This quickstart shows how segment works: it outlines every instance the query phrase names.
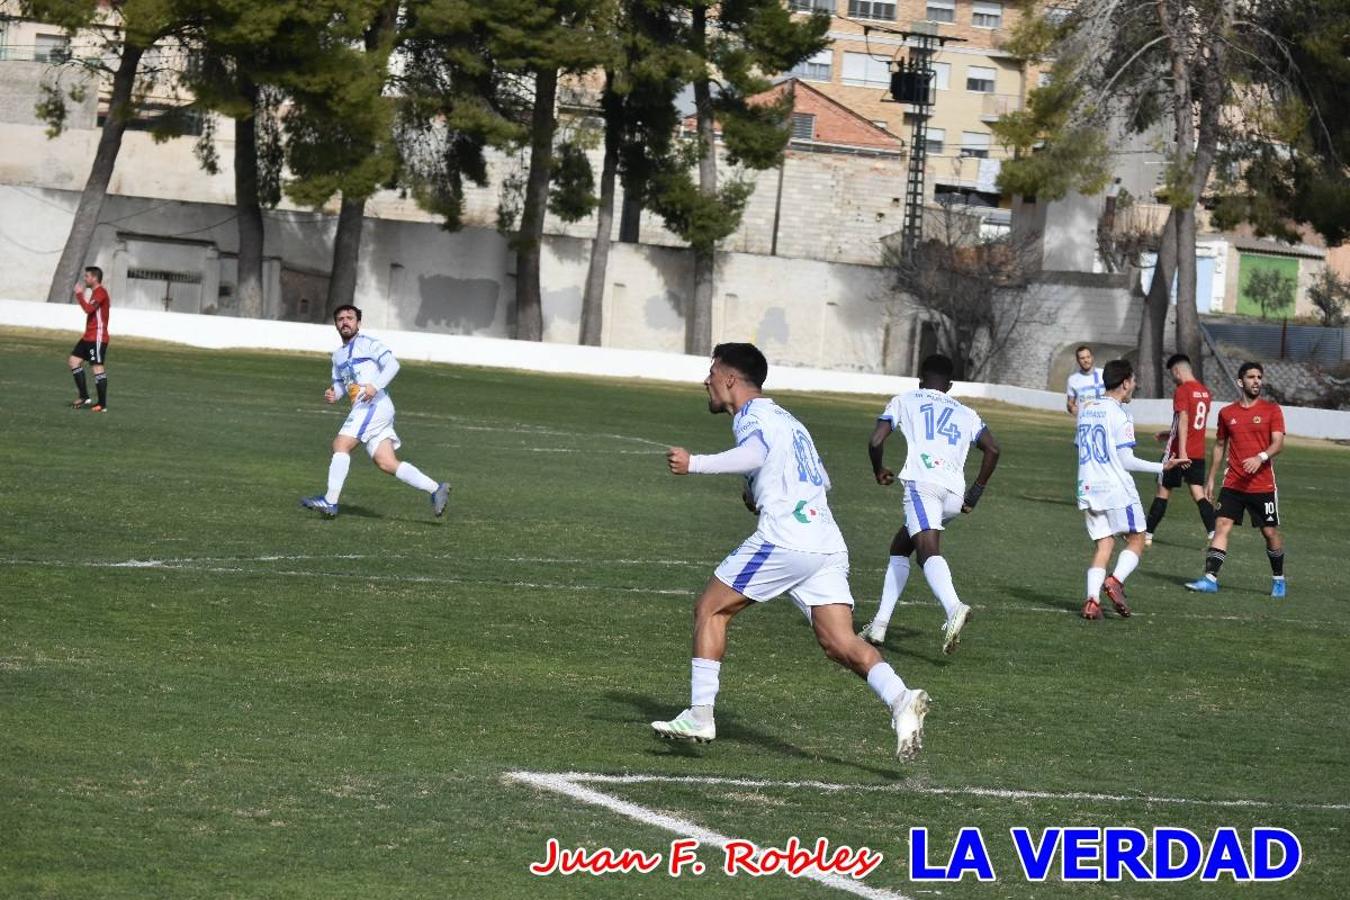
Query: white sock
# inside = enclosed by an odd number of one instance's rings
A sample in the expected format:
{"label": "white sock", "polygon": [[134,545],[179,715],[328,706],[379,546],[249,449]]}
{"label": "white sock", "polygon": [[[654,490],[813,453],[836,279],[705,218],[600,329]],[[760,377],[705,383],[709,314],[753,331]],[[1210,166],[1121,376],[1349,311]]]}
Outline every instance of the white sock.
{"label": "white sock", "polygon": [[1112,574],[1119,581],[1123,583],[1137,567],[1140,560],[1139,556],[1129,549],[1126,549],[1121,551],[1118,557],[1116,566]]}
{"label": "white sock", "polygon": [[395,473],[396,477],[401,481],[417,489],[427,493],[432,493],[438,488],[438,484],[424,474],[412,464],[407,462],[401,462]]}
{"label": "white sock", "polygon": [[925,578],[931,589],[943,607],[947,618],[950,619],[960,605],[960,601],[954,586],[950,568],[942,556],[933,556],[923,563],[923,571]]}
{"label": "white sock", "polygon": [[871,668],[867,674],[868,685],[888,708],[893,707],[896,701],[906,689],[906,685],[894,670],[889,663],[883,660]]}
{"label": "white sock", "polygon": [[691,708],[706,707],[710,709],[713,705],[719,689],[719,678],[721,662],[702,658],[693,658],[691,664]]}
{"label": "white sock", "polygon": [[325,499],[329,504],[337,504],[350,467],[350,454],[343,452],[335,452],[332,456],[328,476],[328,484]]}
{"label": "white sock", "polygon": [[1106,571],[1104,568],[1095,567],[1087,569],[1087,595],[1089,599],[1099,600],[1101,589],[1106,577]]}
{"label": "white sock", "polygon": [[887,625],[892,617],[894,609],[905,587],[910,571],[910,561],[908,557],[892,555],[885,574],[879,608],[873,620],[873,624]]}

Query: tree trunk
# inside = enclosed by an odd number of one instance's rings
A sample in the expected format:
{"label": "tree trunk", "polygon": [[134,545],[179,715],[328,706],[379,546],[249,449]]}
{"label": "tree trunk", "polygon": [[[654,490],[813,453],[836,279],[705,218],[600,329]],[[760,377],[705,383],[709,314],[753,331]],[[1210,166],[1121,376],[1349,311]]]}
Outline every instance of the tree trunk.
{"label": "tree trunk", "polygon": [[1191,205],[1177,211],[1177,280],[1178,284],[1177,297],[1176,338],[1177,351],[1190,357],[1197,376],[1201,375],[1200,364],[1202,360],[1198,313],[1196,304],[1197,282],[1196,238],[1197,228],[1195,206]]}
{"label": "tree trunk", "polygon": [[349,198],[344,195],[342,199],[336,233],[327,299],[327,311],[330,315],[337,307],[353,303],[358,275],[359,261],[366,198]]}
{"label": "tree trunk", "polygon": [[557,69],[535,70],[535,95],[531,121],[531,147],[528,177],[519,230],[515,241],[517,256],[516,295],[516,339],[542,341],[541,266],[541,245],[546,213],[552,161],[553,140],[556,123],[554,108],[558,79]]}
{"label": "tree trunk", "polygon": [[[686,319],[686,353],[705,357],[712,352],[712,310],[715,274],[715,243],[705,246],[694,246],[694,289]],[[699,191],[705,197],[715,197],[717,192],[715,121],[709,77],[704,72],[693,83],[700,154],[699,161]],[[692,12],[693,34],[694,44],[701,56],[706,42],[707,22],[707,6],[695,5]]]}
{"label": "tree trunk", "polygon": [[251,110],[249,114],[236,120],[236,135],[234,163],[237,222],[239,242],[237,264],[237,292],[240,317],[261,318],[264,313],[264,297],[262,279],[264,241],[264,227],[259,191],[256,112],[259,104],[259,88],[249,78],[242,77],[239,90]]}
{"label": "tree trunk", "polygon": [[82,268],[88,264],[87,258],[133,104],[132,97],[138,67],[145,48],[124,42],[113,84],[108,113],[100,137],[95,157],[75,211],[71,229],[49,287],[48,302],[71,302]]}
{"label": "tree trunk", "polygon": [[1167,315],[1170,304],[1170,287],[1176,267],[1177,242],[1176,237],[1176,209],[1169,213],[1161,238],[1154,268],[1153,279],[1144,301],[1144,309],[1140,327],[1137,382],[1139,395],[1145,397],[1163,397],[1163,342]]}
{"label": "tree trunk", "polygon": [[643,207],[639,192],[625,188],[622,203],[619,230],[619,241],[626,243],[638,243],[640,239],[640,226]]}
{"label": "tree trunk", "polygon": [[603,299],[613,226],[615,193],[622,123],[621,111],[617,107],[618,102],[612,93],[613,72],[606,72],[606,108],[607,116],[596,228],[582,301],[580,329],[580,344],[600,346],[602,338],[603,314]]}

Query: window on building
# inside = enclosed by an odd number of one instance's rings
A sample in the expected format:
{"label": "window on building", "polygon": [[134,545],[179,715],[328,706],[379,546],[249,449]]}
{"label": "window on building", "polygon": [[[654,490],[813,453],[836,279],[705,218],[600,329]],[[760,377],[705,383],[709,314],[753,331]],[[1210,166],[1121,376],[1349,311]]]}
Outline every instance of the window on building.
{"label": "window on building", "polygon": [[987,133],[970,132],[962,131],[962,143],[960,153],[961,157],[988,158],[991,141],[991,136]]}
{"label": "window on building", "polygon": [[835,0],[788,0],[788,9],[795,12],[812,12],[816,10],[821,10],[833,14],[836,9]]}
{"label": "window on building", "polygon": [[1003,6],[1002,2],[990,2],[990,0],[973,0],[972,9],[972,26],[979,28],[998,28],[1002,27]]}
{"label": "window on building", "polygon": [[1038,88],[1044,88],[1048,86],[1052,83],[1052,73],[1049,71],[1041,71],[1037,77],[1037,84]]}
{"label": "window on building", "polygon": [[844,52],[843,57],[842,81],[845,85],[889,87],[891,79],[890,62],[883,58],[878,58],[865,53]]}
{"label": "window on building", "polygon": [[951,67],[950,63],[931,63],[931,66],[934,71],[934,76],[933,83],[936,89],[941,90],[949,90],[950,82]]}
{"label": "window on building", "polygon": [[849,0],[849,16],[853,18],[892,21],[896,20],[896,4],[892,2],[879,2],[879,0]]}
{"label": "window on building", "polygon": [[815,141],[815,115],[803,113],[793,113],[791,117],[791,138],[794,140]]}
{"label": "window on building", "polygon": [[936,22],[951,23],[955,21],[955,0],[926,0],[926,16],[927,20]]}
{"label": "window on building", "polygon": [[973,66],[968,66],[967,70],[966,89],[971,92],[994,93],[995,89],[996,70],[992,68]]}
{"label": "window on building", "polygon": [[885,120],[871,120],[872,124],[878,128],[885,130],[889,130],[889,123]]}
{"label": "window on building", "polygon": [[34,62],[58,63],[65,62],[70,57],[69,40],[65,35],[55,34],[40,34],[35,35]]}
{"label": "window on building", "polygon": [[791,70],[789,74],[808,80],[821,81],[827,82],[831,80],[832,73],[833,51],[825,49],[804,60]]}
{"label": "window on building", "polygon": [[926,152],[930,155],[938,155],[943,153],[945,149],[945,129],[939,128],[928,128],[926,134]]}

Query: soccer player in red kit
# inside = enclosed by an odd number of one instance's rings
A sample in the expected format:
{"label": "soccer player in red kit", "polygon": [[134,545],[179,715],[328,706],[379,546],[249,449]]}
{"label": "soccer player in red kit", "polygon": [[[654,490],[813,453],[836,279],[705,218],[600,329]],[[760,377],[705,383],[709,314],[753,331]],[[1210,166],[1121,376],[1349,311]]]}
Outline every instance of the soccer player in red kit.
{"label": "soccer player in red kit", "polygon": [[1282,451],[1285,434],[1283,414],[1280,405],[1260,398],[1265,370],[1258,362],[1245,362],[1239,369],[1240,399],[1220,411],[1211,468],[1206,483],[1206,495],[1212,499],[1215,475],[1226,454],[1227,466],[1219,500],[1215,535],[1207,552],[1204,577],[1185,585],[1189,590],[1217,594],[1219,571],[1225,559],[1229,535],[1234,525],[1242,522],[1244,512],[1250,514],[1253,526],[1261,528],[1273,576],[1271,597],[1282,598],[1286,593],[1283,539],[1279,532],[1278,496],[1272,459]]}
{"label": "soccer player in red kit", "polygon": [[92,406],[92,412],[107,412],[107,377],[105,362],[108,343],[108,324],[110,304],[109,294],[102,284],[103,273],[100,267],[91,266],[84,269],[83,284],[75,288],[74,297],[86,315],[86,327],[82,338],[72,350],[68,362],[79,393],[79,398],[72,402],[72,408],[81,409],[91,406],[84,369],[85,360],[90,363],[94,370],[98,402]]}
{"label": "soccer player in red kit", "polygon": [[1166,443],[1164,458],[1177,457],[1190,460],[1190,466],[1165,471],[1159,478],[1158,488],[1147,515],[1145,543],[1150,545],[1157,527],[1165,515],[1171,491],[1180,487],[1184,481],[1197,505],[1207,537],[1212,539],[1215,529],[1216,514],[1212,504],[1205,494],[1205,433],[1212,400],[1210,390],[1195,377],[1189,357],[1183,354],[1175,354],[1167,360],[1166,367],[1176,385],[1173,401],[1174,417],[1172,431],[1157,434],[1159,440]]}

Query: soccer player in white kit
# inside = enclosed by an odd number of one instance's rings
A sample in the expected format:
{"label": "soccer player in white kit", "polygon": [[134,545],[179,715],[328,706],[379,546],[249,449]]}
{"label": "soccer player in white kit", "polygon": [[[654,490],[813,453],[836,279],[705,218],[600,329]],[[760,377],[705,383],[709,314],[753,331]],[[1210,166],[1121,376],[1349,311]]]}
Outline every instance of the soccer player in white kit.
{"label": "soccer player in white kit", "polygon": [[897,756],[911,758],[920,750],[929,697],[922,689],[909,689],[880,654],[853,632],[847,548],[826,501],[830,482],[808,430],[788,412],[760,394],[768,366],[763,354],[751,343],[726,343],[716,346],[706,382],[709,412],[732,414],[736,447],[715,455],[693,455],[678,446],[667,453],[672,474],[738,474],[746,476],[745,500],[759,515],[757,531],[719,565],[695,605],[690,707],[671,720],[650,723],[658,736],[704,743],[716,738],[713,711],[730,620],[747,607],[787,593],[806,612],[819,643],[829,657],[864,678],[889,710],[897,738]]}
{"label": "soccer player in white kit", "polygon": [[1080,405],[1089,400],[1100,399],[1104,394],[1103,369],[1094,367],[1094,358],[1090,347],[1083,345],[1076,348],[1075,357],[1078,369],[1070,374],[1066,383],[1066,409],[1070,415],[1077,416]]}
{"label": "soccer player in white kit", "polygon": [[334,324],[344,344],[332,353],[332,380],[324,396],[327,403],[332,404],[345,394],[352,402],[352,408],[333,442],[326,493],[301,499],[301,505],[330,517],[338,515],[338,500],[350,466],[350,451],[363,442],[371,458],[380,469],[429,496],[433,515],[442,516],[448,502],[450,486],[448,482],[437,483],[410,463],[400,461],[395,453],[402,443],[394,429],[395,408],[386,390],[399,370],[399,364],[390,350],[377,339],[360,333],[361,310],[353,305],[343,305],[334,310]]}
{"label": "soccer player in white kit", "polygon": [[[1104,589],[1120,617],[1130,617],[1123,584],[1136,567],[1144,550],[1145,516],[1131,471],[1155,474],[1189,464],[1189,460],[1169,457],[1159,464],[1134,457],[1135,438],[1134,423],[1124,406],[1132,397],[1136,384],[1130,361],[1114,359],[1103,368],[1104,398],[1083,403],[1077,413],[1076,445],[1078,450],[1077,505],[1084,513],[1088,535],[1095,543],[1092,561],[1087,573],[1087,598],[1080,614],[1087,619],[1103,619],[1099,593]],[[1108,578],[1106,571],[1117,534],[1126,535],[1126,548],[1120,552],[1114,571]]]}
{"label": "soccer player in white kit", "polygon": [[[916,552],[926,580],[945,611],[942,653],[953,653],[972,610],[960,600],[954,586],[950,568],[940,550],[940,536],[946,522],[974,509],[998,462],[1001,449],[977,413],[949,396],[954,368],[951,358],[936,353],[921,362],[919,388],[893,397],[879,418],[868,448],[876,483],[887,487],[895,482],[897,476],[884,466],[884,443],[895,429],[902,431],[908,453],[900,477],[903,487],[904,523],[892,540],[879,610],[860,636],[873,644],[882,645],[894,609],[910,575],[910,554]],[[970,446],[979,447],[984,459],[974,482],[967,491],[963,469]]]}

